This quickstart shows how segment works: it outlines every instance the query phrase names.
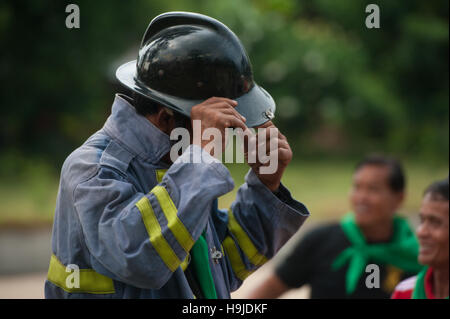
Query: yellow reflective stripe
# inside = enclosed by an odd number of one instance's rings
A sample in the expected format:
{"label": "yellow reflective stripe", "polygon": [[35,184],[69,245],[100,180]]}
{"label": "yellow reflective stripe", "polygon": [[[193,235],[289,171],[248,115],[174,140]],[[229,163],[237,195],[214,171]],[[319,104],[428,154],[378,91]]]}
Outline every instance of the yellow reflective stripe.
{"label": "yellow reflective stripe", "polygon": [[181,267],[184,272],[188,266],[190,262],[190,254],[187,254],[186,258],[183,261],[180,266]]}
{"label": "yellow reflective stripe", "polygon": [[229,236],[228,236],[224,239],[223,243],[223,247],[225,251],[226,255],[229,259],[230,260],[233,271],[238,278],[243,281],[246,278],[252,273],[251,271],[247,270],[240,255],[237,247],[233,239]]}
{"label": "yellow reflective stripe", "polygon": [[47,279],[55,285],[67,292],[72,293],[108,294],[112,294],[115,293],[114,283],[112,279],[96,272],[92,269],[79,269],[79,287],[67,287],[67,280],[69,276],[76,276],[75,271],[72,268],[70,272],[66,272],[66,267],[60,262],[56,256],[52,254],[49,267]]}
{"label": "yellow reflective stripe", "polygon": [[163,177],[167,171],[167,169],[159,169],[157,170],[156,171],[156,179],[158,183],[161,183],[163,178]]}
{"label": "yellow reflective stripe", "polygon": [[137,202],[136,205],[140,212],[142,216],[143,221],[149,235],[151,243],[157,252],[169,269],[173,272],[177,269],[181,262],[164,237],[163,237],[161,228],[159,223],[153,210],[147,197],[144,197]]}
{"label": "yellow reflective stripe", "polygon": [[235,237],[239,245],[243,252],[253,265],[260,266],[267,262],[268,260],[264,255],[260,254],[256,247],[237,221],[233,213],[230,208],[229,213],[229,220],[228,227],[230,231]]}
{"label": "yellow reflective stripe", "polygon": [[168,222],[168,227],[172,232],[174,236],[187,253],[189,252],[195,242],[191,235],[178,217],[177,214],[177,210],[174,204],[167,191],[164,187],[156,185],[152,190],[151,193],[153,193],[157,199],[162,210]]}

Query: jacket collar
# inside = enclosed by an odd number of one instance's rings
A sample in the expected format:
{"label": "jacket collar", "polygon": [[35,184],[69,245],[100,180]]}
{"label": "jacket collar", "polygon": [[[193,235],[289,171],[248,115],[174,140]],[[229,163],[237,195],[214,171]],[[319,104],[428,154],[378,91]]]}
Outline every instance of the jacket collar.
{"label": "jacket collar", "polygon": [[119,142],[122,146],[135,155],[146,161],[153,163],[158,163],[164,155],[170,151],[171,145],[169,136],[160,130],[147,119],[137,113],[135,109],[129,102],[127,97],[121,94],[116,94],[112,107],[112,111],[103,128],[106,133]]}

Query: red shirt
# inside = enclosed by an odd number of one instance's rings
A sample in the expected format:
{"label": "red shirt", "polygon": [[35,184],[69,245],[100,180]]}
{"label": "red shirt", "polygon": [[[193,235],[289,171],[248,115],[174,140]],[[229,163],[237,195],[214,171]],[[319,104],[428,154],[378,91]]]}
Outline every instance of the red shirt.
{"label": "red shirt", "polygon": [[[411,299],[412,297],[415,286],[416,286],[417,276],[413,276],[399,283],[392,294],[391,299]],[[433,293],[433,272],[431,266],[427,272],[425,276],[425,291],[427,299],[436,299]]]}

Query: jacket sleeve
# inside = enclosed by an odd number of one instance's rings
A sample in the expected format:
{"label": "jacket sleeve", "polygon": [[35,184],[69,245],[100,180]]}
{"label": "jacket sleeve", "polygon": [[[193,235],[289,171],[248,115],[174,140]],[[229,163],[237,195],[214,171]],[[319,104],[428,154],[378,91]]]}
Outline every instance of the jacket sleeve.
{"label": "jacket sleeve", "polygon": [[[174,272],[180,269],[180,265],[205,227],[214,199],[230,191],[233,187],[231,176],[223,164],[217,162],[207,163],[203,159],[211,161],[212,157],[204,156],[202,148],[191,145],[167,171],[161,182],[147,194],[141,193],[119,173],[109,167],[101,167],[95,176],[77,186],[74,192],[74,205],[77,211],[86,244],[91,255],[92,266],[97,271],[118,280],[140,288],[159,289],[166,283]],[[185,161],[193,155],[200,155],[202,161],[194,165]]]}
{"label": "jacket sleeve", "polygon": [[262,183],[251,169],[246,176],[246,182],[239,188],[236,198],[228,212],[227,232],[222,244],[224,250],[232,269],[232,275],[230,279],[230,286],[232,291],[236,290],[244,279],[276,254],[284,244],[300,227],[310,214],[303,204],[293,199],[289,191],[281,183],[277,196],[273,193]]}

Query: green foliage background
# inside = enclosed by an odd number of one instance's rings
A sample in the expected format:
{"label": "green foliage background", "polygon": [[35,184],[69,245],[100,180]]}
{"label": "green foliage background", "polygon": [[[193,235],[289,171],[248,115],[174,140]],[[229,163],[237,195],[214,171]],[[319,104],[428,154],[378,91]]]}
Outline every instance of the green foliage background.
{"label": "green foliage background", "polygon": [[123,62],[135,59],[141,37],[149,21],[162,12],[176,10],[201,12],[224,22],[241,38],[251,58],[256,81],[272,93],[278,104],[277,124],[288,134],[298,155],[359,155],[368,151],[381,151],[447,162],[449,142],[448,67],[448,1],[403,1],[377,0],[381,13],[381,29],[365,28],[365,6],[374,1],[344,0],[339,1],[327,0],[304,1],[294,0],[238,0],[216,1],[206,0],[186,1],[182,0],[77,1],[81,14],[81,29],[65,28],[65,7],[70,2],[53,0],[31,1],[3,0],[0,5],[0,36],[2,47],[0,54],[1,104],[0,142],[2,153],[14,151],[29,156],[44,157],[58,166],[71,150],[100,128],[108,114],[114,93],[119,90],[114,77],[115,68]]}
{"label": "green foliage background", "polygon": [[[89,136],[101,127],[109,113],[115,93],[121,91],[114,77],[115,69],[122,63],[135,59],[141,38],[150,20],[158,14],[168,11],[193,11],[209,15],[225,23],[240,37],[252,61],[255,80],[273,95],[277,103],[276,123],[290,140],[296,160],[328,160],[324,167],[334,168],[334,159],[347,159],[351,164],[368,152],[380,152],[392,154],[402,159],[421,163],[421,171],[434,167],[447,167],[439,172],[448,174],[449,144],[449,75],[448,56],[449,30],[448,23],[449,1],[335,0],[198,0],[62,1],[52,0],[26,1],[4,0],[0,2],[0,161],[1,195],[7,201],[16,188],[25,191],[30,187],[35,191],[26,198],[34,198],[30,210],[40,205],[47,211],[53,209],[55,180],[65,157]],[[81,12],[81,29],[66,29],[66,6],[72,2],[78,4]],[[366,29],[366,6],[374,2],[380,7],[381,29]]]}

